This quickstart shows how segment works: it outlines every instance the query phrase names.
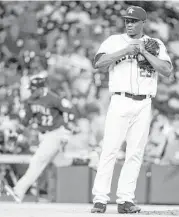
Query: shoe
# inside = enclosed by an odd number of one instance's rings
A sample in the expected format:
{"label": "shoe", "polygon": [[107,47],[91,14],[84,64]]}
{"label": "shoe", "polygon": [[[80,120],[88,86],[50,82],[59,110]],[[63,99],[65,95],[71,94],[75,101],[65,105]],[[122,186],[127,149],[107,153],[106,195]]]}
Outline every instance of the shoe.
{"label": "shoe", "polygon": [[106,209],[106,206],[108,205],[98,202],[96,203],[95,203],[93,208],[91,209],[91,213],[105,213]]}
{"label": "shoe", "polygon": [[10,187],[12,186],[10,186],[6,184],[5,183],[4,190],[6,191],[7,195],[8,195],[12,196],[14,200],[18,203],[21,203],[22,201],[20,198],[20,196],[19,198],[17,194],[16,196],[16,194],[12,188]]}
{"label": "shoe", "polygon": [[123,204],[118,204],[118,213],[139,213],[141,210],[142,209],[131,202],[127,202],[127,201]]}

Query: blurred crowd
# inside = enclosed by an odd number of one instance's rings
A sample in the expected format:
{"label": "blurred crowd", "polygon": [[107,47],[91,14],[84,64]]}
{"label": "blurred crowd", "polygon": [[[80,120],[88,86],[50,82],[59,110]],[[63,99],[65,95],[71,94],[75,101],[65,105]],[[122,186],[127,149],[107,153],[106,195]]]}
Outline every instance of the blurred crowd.
{"label": "blurred crowd", "polygon": [[[63,98],[70,101],[75,104],[79,111],[78,123],[80,128],[80,133],[74,136],[72,141],[64,148],[65,159],[71,159],[68,161],[61,158],[57,164],[67,164],[69,165],[88,164],[94,167],[97,165],[101,148],[106,111],[110,98],[108,91],[108,74],[106,69],[95,70],[92,66],[92,60],[101,42],[111,34],[120,33],[124,33],[124,23],[121,16],[129,5],[138,5],[143,7],[148,12],[148,20],[145,31],[149,36],[160,38],[165,44],[168,50],[173,63],[174,68],[173,75],[169,78],[159,77],[159,83],[157,95],[153,102],[152,115],[151,117],[152,121],[149,139],[146,149],[144,160],[156,163],[179,164],[179,90],[178,86],[179,78],[179,25],[178,21],[179,17],[179,3],[172,1],[56,1],[16,1],[0,1],[0,8],[0,126],[0,133],[1,153],[26,154],[33,153],[38,144],[38,133],[32,124],[26,129],[21,123],[24,113],[24,102],[29,96],[28,84],[29,76],[44,71],[48,71],[48,81],[50,88]],[[124,160],[125,154],[125,143],[118,156],[118,160]]]}

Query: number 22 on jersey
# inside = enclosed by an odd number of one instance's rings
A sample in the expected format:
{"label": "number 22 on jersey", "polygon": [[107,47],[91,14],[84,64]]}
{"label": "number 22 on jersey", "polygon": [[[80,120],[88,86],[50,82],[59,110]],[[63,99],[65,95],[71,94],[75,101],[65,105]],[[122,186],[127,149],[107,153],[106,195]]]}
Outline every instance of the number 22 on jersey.
{"label": "number 22 on jersey", "polygon": [[42,115],[41,119],[42,117],[42,126],[52,126],[53,124],[53,116],[51,115]]}

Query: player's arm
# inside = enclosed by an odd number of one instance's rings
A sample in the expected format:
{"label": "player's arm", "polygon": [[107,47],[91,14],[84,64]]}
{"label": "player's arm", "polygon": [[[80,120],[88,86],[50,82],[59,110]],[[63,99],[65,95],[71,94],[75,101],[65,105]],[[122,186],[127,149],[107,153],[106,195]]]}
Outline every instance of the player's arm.
{"label": "player's arm", "polygon": [[170,76],[173,68],[171,63],[168,61],[159,59],[158,57],[154,56],[148,52],[146,51],[142,53],[150,63],[156,71],[165,76],[168,77]]}
{"label": "player's arm", "polygon": [[108,67],[113,63],[117,61],[123,57],[124,56],[129,55],[133,55],[137,54],[138,50],[136,46],[134,45],[129,45],[129,46],[125,48],[111,54],[101,53],[97,54],[94,59],[93,66],[95,69],[103,67]]}
{"label": "player's arm", "polygon": [[123,49],[121,50],[111,54],[101,53],[97,54],[94,59],[93,64],[93,66],[95,69],[103,67],[108,67],[114,62],[118,60],[122,57],[126,55],[127,53],[126,49]]}
{"label": "player's arm", "polygon": [[160,49],[159,57],[158,55],[157,57],[151,54],[146,50],[145,49],[143,44],[140,48],[140,51],[150,63],[156,71],[163,75],[164,76],[169,77],[171,75],[173,68],[170,58],[164,45],[161,41],[159,41]]}
{"label": "player's arm", "polygon": [[95,69],[103,67],[108,67],[113,63],[117,61],[121,58],[126,55],[133,55],[137,54],[138,50],[138,45],[130,44],[126,47],[116,52],[110,53],[110,46],[112,45],[113,41],[113,40],[112,36],[107,39],[107,40],[103,42],[98,51],[95,57],[94,58],[93,62],[93,66]]}

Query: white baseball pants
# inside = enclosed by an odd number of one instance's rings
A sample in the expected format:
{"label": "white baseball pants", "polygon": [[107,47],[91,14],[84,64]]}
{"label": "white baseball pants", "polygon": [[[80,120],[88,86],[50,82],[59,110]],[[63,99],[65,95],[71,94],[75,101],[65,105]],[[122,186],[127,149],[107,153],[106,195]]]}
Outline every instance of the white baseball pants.
{"label": "white baseball pants", "polygon": [[149,131],[151,115],[151,99],[149,98],[139,101],[119,95],[112,95],[106,119],[102,151],[98,168],[93,187],[92,192],[94,196],[93,202],[101,202],[106,204],[110,199],[108,195],[110,192],[113,171],[119,149],[125,140],[127,143],[126,152],[126,156],[124,164],[121,171],[118,183],[117,194],[117,203],[123,203],[126,201],[133,202],[134,194],[136,187],[137,180],[142,162],[145,146],[147,142]]}
{"label": "white baseball pants", "polygon": [[63,126],[59,128],[54,130],[43,135],[40,142],[39,147],[32,158],[28,168],[26,172],[23,177],[19,180],[14,188],[14,191],[19,197],[22,200],[26,192],[29,188],[37,179],[41,174],[45,168],[54,158],[58,153],[60,149],[61,145],[61,141],[68,140],[70,135],[70,131],[66,130]]}

